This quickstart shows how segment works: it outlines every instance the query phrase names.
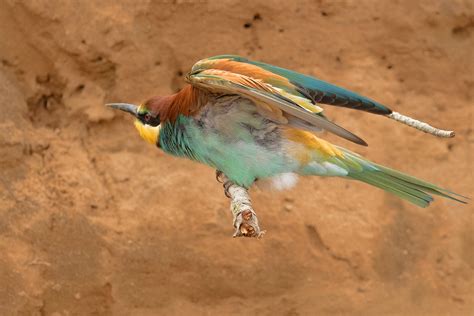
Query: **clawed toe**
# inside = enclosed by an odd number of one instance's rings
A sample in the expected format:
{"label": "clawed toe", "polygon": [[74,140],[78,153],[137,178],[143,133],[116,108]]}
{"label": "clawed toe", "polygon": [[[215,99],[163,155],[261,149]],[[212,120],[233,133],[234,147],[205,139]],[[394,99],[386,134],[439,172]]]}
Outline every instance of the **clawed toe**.
{"label": "clawed toe", "polygon": [[240,213],[234,218],[234,225],[235,231],[233,237],[254,237],[261,238],[266,231],[261,231],[258,224],[258,220],[255,213],[250,210],[245,210]]}
{"label": "clawed toe", "polygon": [[223,179],[224,175],[222,171],[218,170],[216,170],[216,172],[215,176],[216,180],[220,183],[223,183],[224,181]]}
{"label": "clawed toe", "polygon": [[231,194],[229,192],[229,188],[234,184],[230,181],[225,181],[223,185],[224,189],[224,193],[227,198],[231,198]]}

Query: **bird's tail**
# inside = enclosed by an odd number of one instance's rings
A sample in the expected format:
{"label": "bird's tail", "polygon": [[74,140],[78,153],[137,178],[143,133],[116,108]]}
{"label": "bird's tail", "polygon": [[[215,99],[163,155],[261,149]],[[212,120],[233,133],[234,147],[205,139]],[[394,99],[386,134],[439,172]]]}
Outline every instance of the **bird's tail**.
{"label": "bird's tail", "polygon": [[436,195],[451,199],[465,204],[467,197],[462,196],[446,189],[441,188],[433,184],[416,178],[395,170],[371,162],[361,156],[344,149],[340,148],[344,153],[344,162],[349,170],[347,177],[364,182],[382,189],[421,207],[426,207],[434,200],[432,195]]}

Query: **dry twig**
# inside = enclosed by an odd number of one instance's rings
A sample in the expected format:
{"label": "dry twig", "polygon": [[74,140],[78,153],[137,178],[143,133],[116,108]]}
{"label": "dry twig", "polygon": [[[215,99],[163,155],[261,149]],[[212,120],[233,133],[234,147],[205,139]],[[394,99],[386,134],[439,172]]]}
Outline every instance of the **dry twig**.
{"label": "dry twig", "polygon": [[233,237],[255,237],[260,238],[264,235],[266,231],[262,231],[259,226],[258,218],[253,208],[247,189],[244,188],[233,183],[220,171],[216,171],[216,179],[223,184],[226,196],[230,198],[231,200],[230,208],[233,216],[233,223],[235,230]]}
{"label": "dry twig", "polygon": [[452,131],[444,130],[436,128],[426,123],[412,118],[401,114],[397,112],[392,112],[388,117],[404,124],[410,126],[426,133],[434,135],[438,137],[450,138],[455,136],[455,133]]}

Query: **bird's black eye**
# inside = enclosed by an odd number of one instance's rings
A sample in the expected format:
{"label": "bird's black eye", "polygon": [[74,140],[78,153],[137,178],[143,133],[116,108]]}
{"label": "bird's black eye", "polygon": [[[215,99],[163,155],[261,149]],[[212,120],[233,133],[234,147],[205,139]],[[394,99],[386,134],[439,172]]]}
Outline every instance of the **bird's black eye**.
{"label": "bird's black eye", "polygon": [[145,121],[148,122],[151,120],[152,116],[148,113],[147,112],[144,116]]}

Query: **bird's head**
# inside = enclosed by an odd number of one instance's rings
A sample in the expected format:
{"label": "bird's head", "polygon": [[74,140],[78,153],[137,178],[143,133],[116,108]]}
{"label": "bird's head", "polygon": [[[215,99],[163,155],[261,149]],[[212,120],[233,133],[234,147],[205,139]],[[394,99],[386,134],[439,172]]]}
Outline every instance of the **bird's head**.
{"label": "bird's head", "polygon": [[134,124],[140,135],[143,139],[152,144],[159,145],[160,121],[160,111],[166,101],[166,97],[154,97],[138,106],[137,105],[125,103],[110,103],[106,105],[115,109],[118,109],[131,114],[136,118]]}

